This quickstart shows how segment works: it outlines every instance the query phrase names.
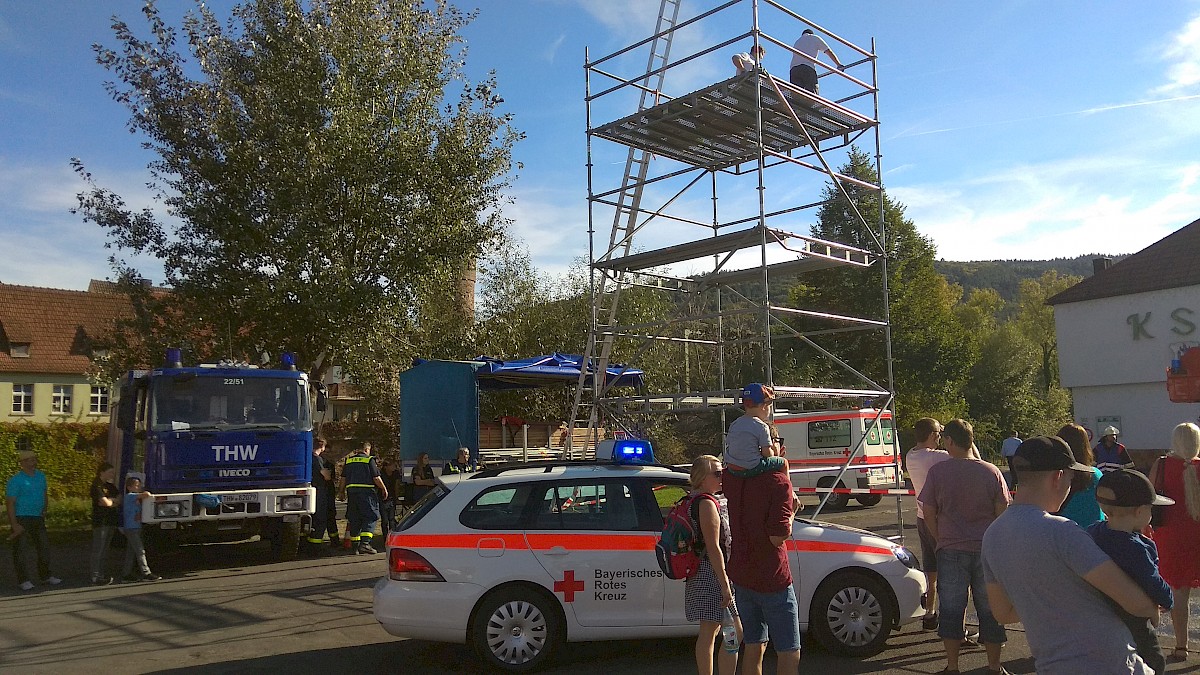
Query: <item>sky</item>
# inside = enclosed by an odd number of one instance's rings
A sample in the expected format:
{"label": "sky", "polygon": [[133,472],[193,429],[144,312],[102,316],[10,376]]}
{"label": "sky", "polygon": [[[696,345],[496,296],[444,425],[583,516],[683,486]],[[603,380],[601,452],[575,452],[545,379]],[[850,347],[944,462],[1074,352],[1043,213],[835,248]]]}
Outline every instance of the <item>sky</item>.
{"label": "sky", "polygon": [[[876,45],[883,180],[890,196],[947,260],[1040,259],[1135,252],[1200,217],[1200,0],[1068,2],[1064,0],[993,0],[983,3],[948,0],[849,0],[802,2],[783,0],[790,10],[860,46]],[[79,157],[101,186],[114,190],[132,206],[155,208],[145,166],[153,158],[126,129],[127,111],[104,92],[108,73],[96,64],[91,44],[115,45],[109,19],[115,14],[141,30],[140,0],[0,0],[0,235],[5,247],[0,282],[73,289],[110,276],[105,232],[69,212],[84,185],[69,164]],[[588,154],[584,64],[651,36],[660,4],[655,0],[454,0],[457,7],[479,13],[464,32],[470,80],[495,70],[503,106],[526,137],[514,150],[515,168],[504,213],[540,271],[559,275],[588,254]],[[729,56],[750,46],[746,38],[670,70],[663,90],[675,97],[732,76]],[[752,25],[749,1],[682,32],[672,47],[676,59],[747,33]],[[767,204],[782,207],[816,201],[826,177],[812,173],[768,183]],[[598,192],[624,159],[624,148],[593,141],[593,180]],[[752,213],[758,205],[752,184],[722,193],[723,218]],[[782,42],[792,42],[803,26],[777,11],[763,11],[761,28]],[[696,235],[666,225],[637,239],[640,250],[675,243]],[[594,126],[634,111],[618,95],[592,104]],[[672,207],[702,221],[711,209],[709,194],[686,195]],[[608,62],[615,72],[643,72],[647,56],[641,51]],[[772,45],[764,66],[786,78],[789,55]],[[682,0],[683,19],[717,6],[715,0]],[[154,260],[134,259],[146,277],[161,282],[163,272]],[[787,226],[801,232],[815,217],[811,210],[795,215]],[[178,17],[190,2],[162,0],[165,15]],[[826,79],[823,94],[845,93],[843,83]],[[229,0],[208,2],[220,16],[228,16]],[[829,40],[843,61],[852,60],[849,47]],[[612,221],[594,218],[605,239]],[[850,71],[869,78],[869,64]],[[669,197],[661,188],[650,200]]]}

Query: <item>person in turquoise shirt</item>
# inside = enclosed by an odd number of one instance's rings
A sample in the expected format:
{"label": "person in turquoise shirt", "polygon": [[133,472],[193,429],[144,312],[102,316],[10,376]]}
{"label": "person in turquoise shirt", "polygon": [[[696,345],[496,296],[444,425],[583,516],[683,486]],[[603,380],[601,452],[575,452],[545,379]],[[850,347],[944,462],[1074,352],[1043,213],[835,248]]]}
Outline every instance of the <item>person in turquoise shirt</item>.
{"label": "person in turquoise shirt", "polygon": [[20,589],[30,592],[34,587],[22,558],[27,544],[32,544],[36,555],[38,578],[45,585],[59,585],[61,580],[51,574],[48,551],[48,541],[45,518],[48,503],[46,475],[37,468],[37,453],[26,450],[18,452],[18,462],[21,469],[6,483],[6,504],[11,533],[13,562]]}
{"label": "person in turquoise shirt", "polygon": [[1096,488],[1099,478],[1103,475],[1101,470],[1094,466],[1094,457],[1091,451],[1086,429],[1076,424],[1067,424],[1058,431],[1057,436],[1069,445],[1078,462],[1091,468],[1091,475],[1078,471],[1073,479],[1070,493],[1057,515],[1070,519],[1086,529],[1094,524],[1107,519],[1096,499]]}

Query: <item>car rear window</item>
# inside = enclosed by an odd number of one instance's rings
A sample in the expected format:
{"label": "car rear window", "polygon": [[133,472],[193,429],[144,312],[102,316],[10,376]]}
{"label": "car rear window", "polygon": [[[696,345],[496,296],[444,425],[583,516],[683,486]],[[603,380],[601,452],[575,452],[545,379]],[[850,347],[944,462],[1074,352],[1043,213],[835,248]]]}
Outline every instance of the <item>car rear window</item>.
{"label": "car rear window", "polygon": [[449,493],[449,489],[438,483],[426,493],[421,499],[417,501],[413,508],[407,512],[400,519],[395,529],[397,531],[402,531],[411,527],[419,521],[428,513]]}
{"label": "car rear window", "polygon": [[535,485],[531,483],[519,483],[492,487],[482,492],[466,506],[460,514],[459,519],[461,524],[472,529],[491,530],[520,529],[520,523],[523,510]]}

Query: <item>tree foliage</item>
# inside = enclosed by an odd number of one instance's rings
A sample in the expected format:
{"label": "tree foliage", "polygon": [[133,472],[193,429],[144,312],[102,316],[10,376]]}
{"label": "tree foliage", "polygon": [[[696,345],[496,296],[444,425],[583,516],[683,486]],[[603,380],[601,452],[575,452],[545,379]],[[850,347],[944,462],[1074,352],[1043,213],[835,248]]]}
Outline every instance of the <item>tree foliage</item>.
{"label": "tree foliage", "polygon": [[378,402],[394,402],[395,375],[412,356],[470,323],[460,312],[460,278],[504,236],[506,223],[497,215],[511,167],[511,148],[519,136],[501,110],[493,75],[474,85],[462,73],[466,50],[459,33],[470,19],[443,0],[252,0],[236,7],[225,25],[201,2],[185,16],[181,31],[167,24],[153,0],[142,10],[150,36],[144,39],[123,20],[113,19],[116,47],[95,46],[96,59],[116,78],[104,85],[113,98],[130,110],[129,127],[157,157],[148,167],[164,214],[130,208],[120,195],[102,187],[77,159],[76,169],[89,185],[79,196],[78,212],[107,231],[119,277],[129,280],[142,274],[119,259],[120,253],[147,254],[162,262],[170,294],[142,294],[143,310],[129,326],[128,351],[114,358],[114,370],[141,362],[149,344],[166,336],[188,346],[196,359],[229,354],[255,361],[262,353],[295,352],[300,366],[318,376],[334,361]]}
{"label": "tree foliage", "polygon": [[[964,407],[961,392],[973,356],[969,342],[953,313],[961,293],[934,270],[935,245],[917,231],[913,222],[905,217],[903,206],[886,195],[850,182],[841,186],[827,185],[813,232],[814,237],[857,246],[886,256],[897,410],[901,427],[925,415],[946,416]],[[881,263],[878,256],[870,269],[832,268],[805,277],[791,290],[790,299],[796,307],[875,320],[884,320]],[[882,331],[876,329],[839,333],[813,339],[823,347],[885,388],[888,384],[888,371]],[[863,388],[865,383],[810,350],[798,347],[789,357],[799,365],[795,375],[810,382]],[[877,173],[868,155],[854,148],[840,172],[870,183],[877,183]],[[830,323],[798,322],[799,328],[820,330],[831,328]],[[881,195],[883,199],[883,231],[878,226]]]}

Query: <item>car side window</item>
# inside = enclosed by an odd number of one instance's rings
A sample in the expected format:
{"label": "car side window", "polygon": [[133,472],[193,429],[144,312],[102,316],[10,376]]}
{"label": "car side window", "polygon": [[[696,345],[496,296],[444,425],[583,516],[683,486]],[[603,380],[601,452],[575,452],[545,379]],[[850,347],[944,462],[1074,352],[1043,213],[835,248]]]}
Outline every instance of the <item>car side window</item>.
{"label": "car side window", "polygon": [[575,481],[566,483],[541,484],[539,493],[534,498],[536,508],[530,529],[541,530],[592,530],[633,531],[638,529],[637,509],[633,492],[630,485],[622,481]]}
{"label": "car side window", "polygon": [[496,486],[482,492],[463,509],[459,518],[461,524],[472,529],[489,530],[512,530],[519,529],[523,510],[534,488],[532,484],[525,483],[512,485]]}
{"label": "car side window", "polygon": [[650,523],[649,529],[661,529],[665,521],[665,518],[677,501],[689,492],[689,487],[686,482],[678,481],[647,481],[650,488],[652,502],[648,511],[656,515],[657,520]]}

